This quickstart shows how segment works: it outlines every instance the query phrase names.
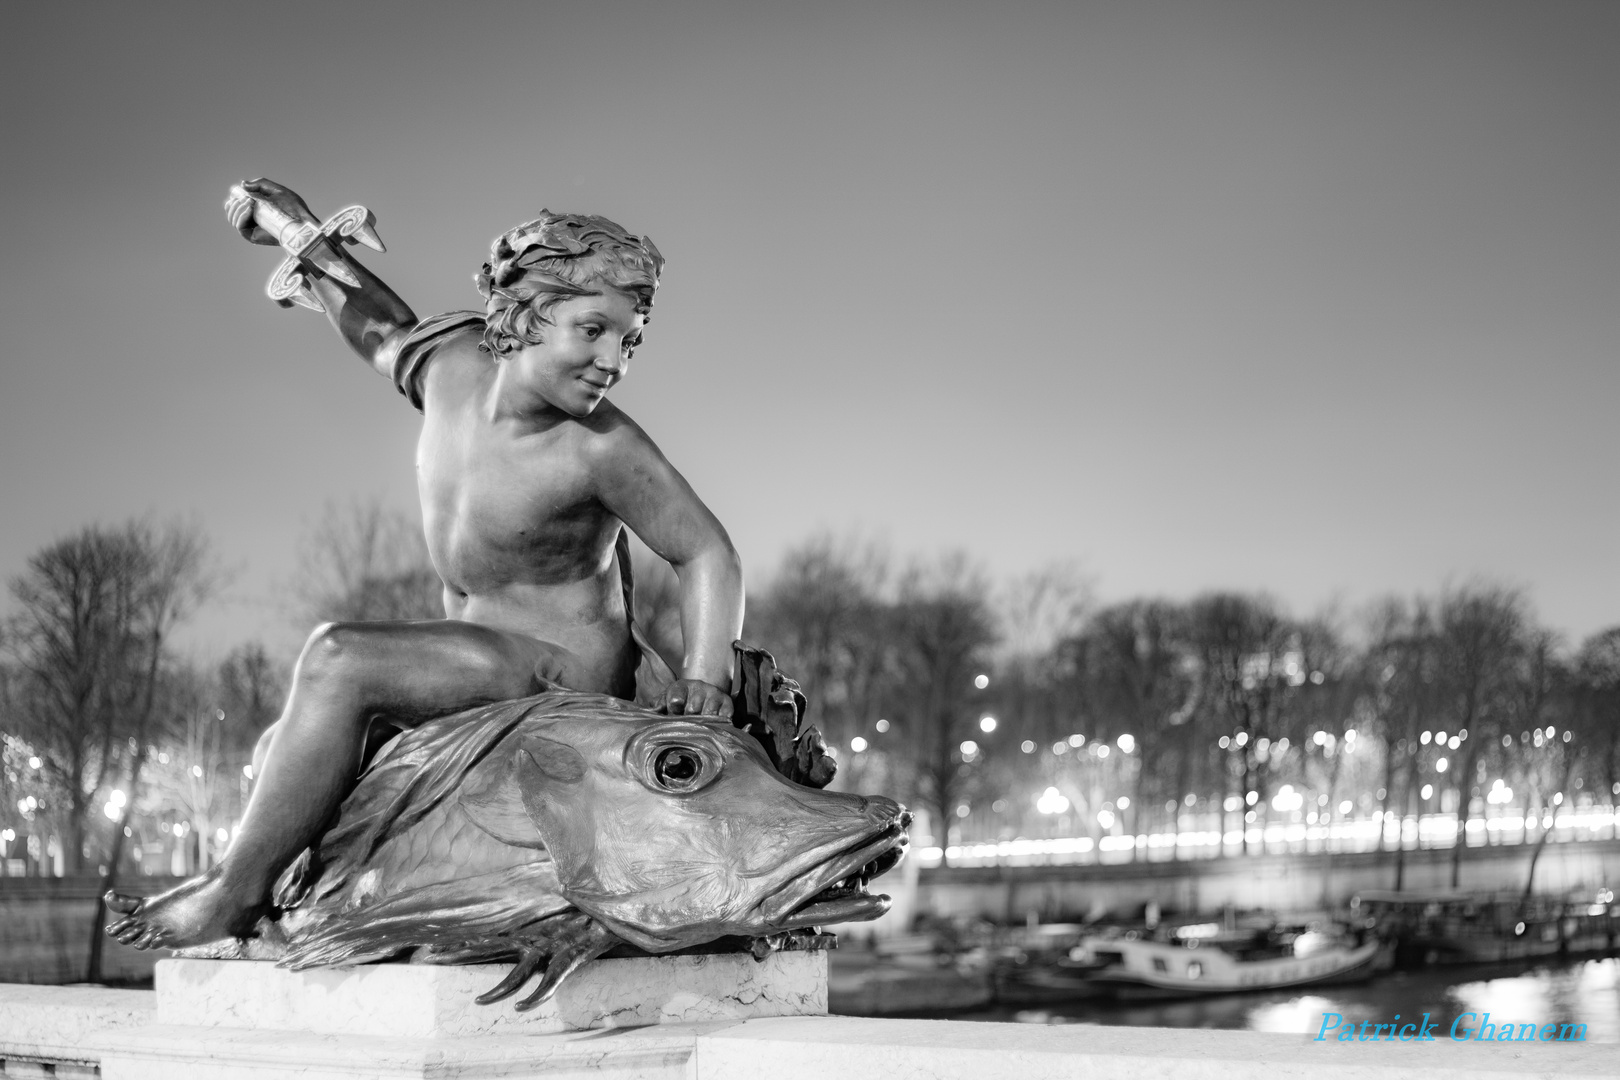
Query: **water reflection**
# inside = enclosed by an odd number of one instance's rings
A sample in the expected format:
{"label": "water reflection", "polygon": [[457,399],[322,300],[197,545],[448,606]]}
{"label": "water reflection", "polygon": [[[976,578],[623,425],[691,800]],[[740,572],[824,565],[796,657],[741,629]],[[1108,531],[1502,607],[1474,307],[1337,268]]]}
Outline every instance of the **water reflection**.
{"label": "water reflection", "polygon": [[974,1013],[965,1019],[1195,1028],[1245,1029],[1294,1034],[1315,1034],[1321,1029],[1323,1013],[1340,1013],[1347,1023],[1389,1023],[1396,1014],[1415,1022],[1426,1012],[1444,1037],[1455,1018],[1464,1012],[1491,1013],[1494,1022],[1586,1024],[1588,1042],[1620,1043],[1620,958],[1540,966],[1532,970],[1476,968],[1389,973],[1357,985],[1225,996],[1154,1004],[1117,1005],[1082,1002],[1033,1010],[994,1009]]}

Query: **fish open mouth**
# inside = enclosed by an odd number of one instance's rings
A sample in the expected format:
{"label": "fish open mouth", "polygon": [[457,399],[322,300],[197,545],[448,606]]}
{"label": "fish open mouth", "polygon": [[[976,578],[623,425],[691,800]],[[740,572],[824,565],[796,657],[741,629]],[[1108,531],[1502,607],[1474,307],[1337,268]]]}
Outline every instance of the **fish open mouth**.
{"label": "fish open mouth", "polygon": [[909,843],[906,831],[913,815],[903,811],[891,824],[876,836],[865,839],[849,850],[831,859],[767,905],[781,914],[766,913],[771,923],[784,929],[821,924],[874,919],[885,913],[891,904],[889,895],[867,893],[869,882],[896,866],[903,859]]}

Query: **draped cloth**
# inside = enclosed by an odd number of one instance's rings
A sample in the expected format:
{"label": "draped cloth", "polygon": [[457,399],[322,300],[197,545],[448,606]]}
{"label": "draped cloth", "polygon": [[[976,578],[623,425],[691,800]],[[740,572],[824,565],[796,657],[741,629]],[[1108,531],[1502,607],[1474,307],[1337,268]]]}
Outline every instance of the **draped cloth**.
{"label": "draped cloth", "polygon": [[[411,330],[394,361],[391,376],[396,387],[419,412],[424,408],[422,380],[428,363],[442,345],[463,334],[481,336],[485,325],[485,314],[472,309],[444,313],[424,319]],[[629,633],[641,656],[636,675],[636,703],[650,708],[675,677],[667,662],[659,655],[636,622],[633,579],[628,540],[628,529],[621,527],[615,543],[615,555],[618,564]]]}

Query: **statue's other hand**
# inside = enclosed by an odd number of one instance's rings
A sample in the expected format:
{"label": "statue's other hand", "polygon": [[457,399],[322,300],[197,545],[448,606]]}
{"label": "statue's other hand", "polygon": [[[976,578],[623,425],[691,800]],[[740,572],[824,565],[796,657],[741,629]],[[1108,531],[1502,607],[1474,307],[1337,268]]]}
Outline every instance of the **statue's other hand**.
{"label": "statue's other hand", "polygon": [[713,685],[698,679],[680,679],[667,686],[658,704],[658,711],[669,715],[710,716],[728,718],[733,714],[733,701],[728,693]]}
{"label": "statue's other hand", "polygon": [[261,208],[266,208],[271,212],[265,216],[272,220],[276,217],[288,218],[301,222],[318,222],[317,218],[300,196],[285,186],[264,178],[243,181],[238,187],[246,197],[236,197],[236,188],[226,204],[226,213],[231,224],[248,241],[255,244],[274,246],[280,243],[278,234],[264,228],[259,219]]}

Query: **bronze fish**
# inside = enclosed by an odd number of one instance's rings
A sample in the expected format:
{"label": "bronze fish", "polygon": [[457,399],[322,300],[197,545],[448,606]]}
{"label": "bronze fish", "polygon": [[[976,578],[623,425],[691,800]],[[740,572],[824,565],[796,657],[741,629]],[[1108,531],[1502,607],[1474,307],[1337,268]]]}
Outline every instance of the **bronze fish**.
{"label": "bronze fish", "polygon": [[[321,842],[284,876],[278,888],[279,918],[261,922],[259,939],[235,954],[277,959],[294,968],[398,959],[430,963],[517,962],[510,976],[478,1001],[486,1003],[514,994],[534,973],[545,971],[539,986],[517,1008],[533,1008],[579,965],[623,943],[658,954],[735,935],[760,941],[817,924],[874,919],[888,910],[889,897],[866,892],[867,882],[901,861],[910,815],[893,800],[817,790],[785,779],[761,740],[729,723],[662,716],[612,697],[554,689],[536,696],[482,707],[402,733],[373,760]],[[230,954],[208,946],[190,955]]]}

